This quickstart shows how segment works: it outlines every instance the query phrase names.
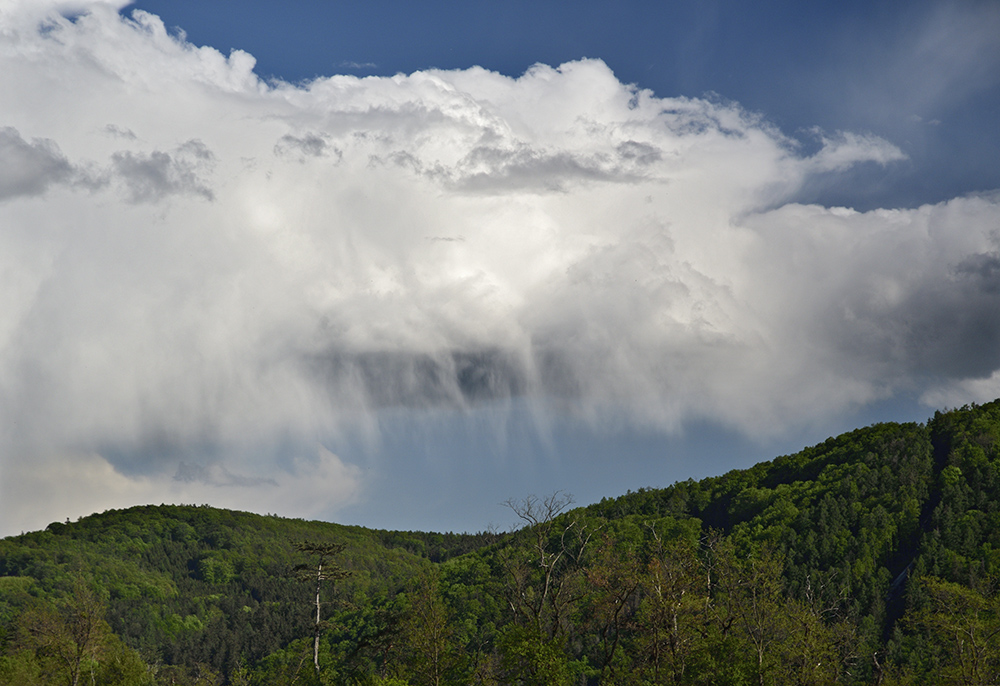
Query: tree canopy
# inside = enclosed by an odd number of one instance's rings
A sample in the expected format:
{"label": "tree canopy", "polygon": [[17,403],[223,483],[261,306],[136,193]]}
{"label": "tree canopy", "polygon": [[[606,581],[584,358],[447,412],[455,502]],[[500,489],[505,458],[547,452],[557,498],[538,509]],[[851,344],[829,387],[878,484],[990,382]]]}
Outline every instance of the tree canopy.
{"label": "tree canopy", "polygon": [[816,446],[721,476],[642,490],[580,508],[562,493],[509,500],[524,526],[502,534],[391,532],[191,506],[146,506],[106,512],[0,541],[0,684],[96,684],[822,684],[997,683],[1000,670],[1000,402],[937,413],[925,424],[878,424],[834,437]]}

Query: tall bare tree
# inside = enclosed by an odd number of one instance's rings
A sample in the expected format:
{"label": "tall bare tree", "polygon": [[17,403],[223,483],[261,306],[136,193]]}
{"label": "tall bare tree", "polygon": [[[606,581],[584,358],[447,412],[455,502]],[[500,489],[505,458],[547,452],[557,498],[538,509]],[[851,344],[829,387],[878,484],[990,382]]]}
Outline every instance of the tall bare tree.
{"label": "tall bare tree", "polygon": [[574,582],[581,581],[582,567],[579,563],[595,531],[577,519],[560,519],[560,515],[573,503],[573,497],[558,491],[542,499],[530,495],[522,500],[509,500],[503,503],[525,523],[525,535],[530,543],[525,547],[512,546],[504,563],[510,579],[508,606],[516,617],[529,620],[539,634],[552,637],[559,632],[569,605],[577,599],[572,590]]}
{"label": "tall bare tree", "polygon": [[342,553],[346,546],[338,543],[299,542],[295,544],[296,550],[314,557],[314,561],[310,563],[297,565],[294,570],[296,577],[303,582],[315,582],[315,612],[313,657],[315,670],[318,675],[320,670],[319,657],[319,649],[320,637],[323,625],[321,614],[322,601],[321,596],[323,582],[342,579],[348,577],[351,573],[332,561],[334,557]]}

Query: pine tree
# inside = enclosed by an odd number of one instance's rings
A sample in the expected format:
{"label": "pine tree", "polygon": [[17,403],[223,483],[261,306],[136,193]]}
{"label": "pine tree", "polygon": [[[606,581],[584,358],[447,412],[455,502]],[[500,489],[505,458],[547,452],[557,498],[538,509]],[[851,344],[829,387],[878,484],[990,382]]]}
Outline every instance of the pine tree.
{"label": "pine tree", "polygon": [[315,582],[315,601],[314,642],[313,656],[315,670],[318,674],[320,670],[319,659],[319,647],[321,630],[323,625],[321,615],[321,589],[324,581],[344,579],[352,574],[330,560],[345,549],[345,544],[325,544],[305,542],[295,543],[296,550],[317,557],[313,563],[296,565],[295,570],[295,577],[304,582]]}

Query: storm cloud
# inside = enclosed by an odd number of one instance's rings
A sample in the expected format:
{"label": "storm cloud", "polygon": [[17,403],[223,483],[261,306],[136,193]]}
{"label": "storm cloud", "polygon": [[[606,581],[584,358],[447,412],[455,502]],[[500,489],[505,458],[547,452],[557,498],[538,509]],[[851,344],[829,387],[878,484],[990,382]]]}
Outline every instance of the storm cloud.
{"label": "storm cloud", "polygon": [[[72,21],[49,7],[21,3],[0,18],[0,158],[0,515],[14,527],[38,515],[18,493],[25,482],[98,493],[89,502],[109,506],[148,498],[158,485],[175,498],[217,497],[237,507],[288,507],[307,517],[363,497],[363,472],[323,447],[333,435],[377,433],[379,413],[503,408],[515,401],[596,426],[627,424],[669,433],[706,417],[749,436],[769,435],[907,390],[929,399],[1000,395],[1000,290],[999,199],[985,194],[917,208],[864,211],[795,203],[796,194],[818,175],[849,174],[857,165],[897,165],[905,155],[888,141],[863,132],[817,132],[814,152],[733,102],[664,97],[620,81],[600,59],[534,67],[516,79],[479,68],[379,77],[334,76],[299,85],[259,80],[250,54],[194,46],[140,10],[123,19],[114,3],[85,4]],[[321,495],[310,501],[279,487],[306,484]]]}

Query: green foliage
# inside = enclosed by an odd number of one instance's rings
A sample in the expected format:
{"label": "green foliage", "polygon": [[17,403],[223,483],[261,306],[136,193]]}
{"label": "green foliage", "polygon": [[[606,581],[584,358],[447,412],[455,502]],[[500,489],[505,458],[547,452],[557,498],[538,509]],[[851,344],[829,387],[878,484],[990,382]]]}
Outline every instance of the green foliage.
{"label": "green foliage", "polygon": [[75,577],[84,572],[107,601],[107,620],[116,635],[154,664],[185,665],[196,674],[231,674],[244,659],[252,665],[297,638],[310,626],[311,590],[291,577],[291,569],[300,560],[292,543],[298,539],[343,544],[351,551],[343,565],[353,574],[341,590],[348,597],[374,590],[385,593],[428,568],[432,563],[398,547],[386,548],[382,542],[388,533],[317,522],[309,522],[187,506],[146,506],[96,515],[48,529],[0,541],[0,640],[6,641],[12,624],[33,602],[55,603],[71,594]]}
{"label": "green foliage", "polygon": [[511,625],[501,635],[498,642],[503,678],[503,683],[527,686],[567,686],[571,681],[573,671],[560,640],[545,636],[534,627]]}
{"label": "green foliage", "polygon": [[937,413],[928,424],[879,424],[832,438],[798,453],[708,479],[644,489],[577,510],[562,495],[509,502],[525,527],[504,535],[391,532],[188,506],[138,507],[50,525],[46,530],[0,540],[0,685],[71,684],[298,684],[821,684],[992,683],[1000,679],[1000,402]]}

